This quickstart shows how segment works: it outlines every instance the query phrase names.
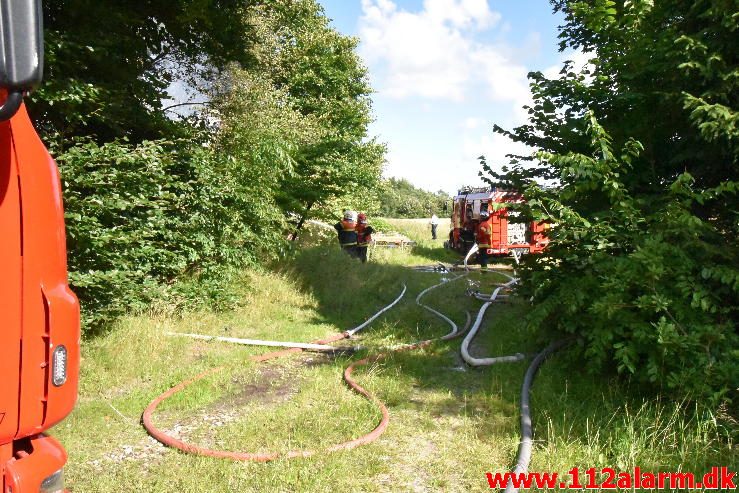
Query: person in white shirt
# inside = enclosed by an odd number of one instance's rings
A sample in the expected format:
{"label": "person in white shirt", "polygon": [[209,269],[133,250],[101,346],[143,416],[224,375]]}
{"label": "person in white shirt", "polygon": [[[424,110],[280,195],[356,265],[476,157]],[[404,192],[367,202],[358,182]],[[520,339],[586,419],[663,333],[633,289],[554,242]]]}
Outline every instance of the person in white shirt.
{"label": "person in white shirt", "polygon": [[437,239],[437,229],[439,222],[439,218],[435,215],[437,214],[433,214],[430,221],[431,228],[432,234],[432,239],[435,240]]}

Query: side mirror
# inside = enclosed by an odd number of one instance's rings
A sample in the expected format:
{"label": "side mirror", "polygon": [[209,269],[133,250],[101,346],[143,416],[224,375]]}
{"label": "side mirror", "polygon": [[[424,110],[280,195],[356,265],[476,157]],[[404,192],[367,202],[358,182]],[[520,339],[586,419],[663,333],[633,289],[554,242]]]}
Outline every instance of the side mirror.
{"label": "side mirror", "polygon": [[15,114],[22,102],[24,92],[40,84],[43,74],[43,16],[41,0],[0,0],[0,87],[7,91],[7,99],[0,108],[0,121],[7,120]]}

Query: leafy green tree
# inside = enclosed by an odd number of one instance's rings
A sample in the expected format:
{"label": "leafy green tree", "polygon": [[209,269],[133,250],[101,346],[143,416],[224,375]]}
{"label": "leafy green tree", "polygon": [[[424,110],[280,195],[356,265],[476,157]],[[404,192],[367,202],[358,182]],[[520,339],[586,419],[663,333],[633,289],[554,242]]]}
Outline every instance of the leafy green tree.
{"label": "leafy green tree", "polygon": [[[129,310],[140,310],[163,298],[171,307],[203,302],[219,305],[229,300],[227,279],[240,268],[282,255],[291,223],[313,207],[326,213],[343,206],[340,201],[371,206],[376,195],[363,193],[377,183],[385,148],[367,138],[366,127],[370,117],[366,73],[354,52],[357,42],[332,30],[316,1],[258,0],[250,1],[196,0],[125,2],[66,0],[47,5],[47,83],[33,95],[31,109],[61,167],[68,221],[70,279],[83,304],[86,329],[98,328]],[[174,79],[207,93],[208,102],[187,118],[175,120],[162,104]]]}
{"label": "leafy green tree", "polygon": [[367,72],[356,52],[358,40],[341,34],[331,27],[320,6],[313,0],[273,0],[267,4],[268,8],[255,9],[271,36],[266,39],[260,59],[262,67],[267,67],[277,88],[285,90],[290,97],[296,110],[318,123],[319,138],[300,146],[296,154],[293,172],[285,177],[280,186],[279,201],[285,213],[296,216],[298,228],[309,214],[330,215],[336,212],[336,202],[343,202],[339,210],[359,201],[357,196],[371,197],[378,184],[384,158],[385,146],[368,137],[368,125],[371,121],[370,102],[371,87],[368,82]]}
{"label": "leafy green tree", "polygon": [[400,218],[413,218],[430,217],[433,213],[442,216],[450,214],[445,208],[451,199],[447,193],[443,191],[432,193],[416,187],[404,179],[390,178],[383,181],[379,197],[380,203],[380,213],[383,217]]}
{"label": "leafy green tree", "polygon": [[561,48],[575,48],[591,55],[591,65],[579,73],[567,62],[558,79],[548,80],[540,73],[530,74],[534,103],[528,110],[530,122],[509,132],[499,127],[495,130],[539,150],[532,156],[515,156],[501,174],[482,163],[491,183],[525,190],[529,203],[521,209],[531,218],[548,220],[554,224],[551,247],[545,256],[529,258],[524,268],[522,291],[535,298],[529,321],[535,325],[578,335],[585,353],[596,369],[616,369],[651,387],[675,390],[697,397],[727,399],[739,380],[739,268],[739,209],[737,173],[737,64],[735,44],[737,21],[734,2],[713,1],[617,2],[610,0],[570,1],[556,0],[551,3],[567,17],[561,32]]}
{"label": "leafy green tree", "polygon": [[251,63],[249,50],[251,31],[243,13],[245,2],[234,0],[151,0],[141,1],[119,0],[57,0],[52,2],[44,2],[46,63],[45,83],[32,96],[29,108],[35,122],[47,139],[55,138],[62,142],[74,137],[89,136],[101,143],[124,137],[133,142],[174,136],[180,130],[163,110],[168,86],[179,79],[206,86],[227,63],[234,61],[247,65]]}

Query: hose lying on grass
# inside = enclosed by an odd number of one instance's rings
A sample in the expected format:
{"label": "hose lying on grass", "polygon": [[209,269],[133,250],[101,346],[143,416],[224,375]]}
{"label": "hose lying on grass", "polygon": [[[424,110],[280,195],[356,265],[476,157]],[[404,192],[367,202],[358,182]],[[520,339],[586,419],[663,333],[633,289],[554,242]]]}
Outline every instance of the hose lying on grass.
{"label": "hose lying on grass", "polygon": [[[531,457],[533,445],[533,430],[530,412],[530,391],[536,373],[543,362],[549,355],[565,346],[570,341],[562,340],[551,344],[537,355],[527,369],[521,391],[521,439],[518,450],[516,466],[513,470],[513,474],[519,474],[527,472]],[[518,493],[519,489],[513,485],[511,480],[506,486],[505,493]]]}
{"label": "hose lying on grass", "polygon": [[422,291],[416,298],[416,304],[444,320],[451,326],[451,332],[441,337],[440,340],[449,340],[455,338],[459,333],[458,327],[456,323],[443,314],[431,307],[420,302],[421,298],[429,292],[441,286],[465,277],[469,273],[464,273],[446,281],[446,279],[439,283],[431,286]]}
{"label": "hose lying on grass", "polygon": [[478,252],[479,251],[479,247],[477,243],[475,243],[469,250],[464,258],[463,264],[465,270],[468,270],[468,261],[472,256],[474,254]]}
{"label": "hose lying on grass", "polygon": [[201,340],[224,342],[243,345],[296,348],[297,349],[317,351],[336,351],[336,347],[324,344],[302,343],[292,342],[274,341],[247,339],[240,338],[215,336],[187,333],[168,332],[164,335],[174,337],[184,337]]}
{"label": "hose lying on grass", "polygon": [[495,302],[499,295],[500,291],[515,284],[518,280],[511,276],[501,273],[511,279],[506,283],[497,287],[482,306],[479,311],[474,323],[462,343],[461,348],[461,353],[463,360],[472,366],[485,366],[507,362],[516,362],[525,359],[525,355],[521,353],[517,353],[513,355],[485,358],[477,358],[472,356],[469,352],[469,345],[476,335],[480,327],[485,314],[488,308]]}
{"label": "hose lying on grass", "polygon": [[[553,343],[536,355],[526,371],[521,391],[520,413],[521,425],[521,435],[514,474],[526,473],[530,462],[533,445],[533,430],[530,409],[530,391],[536,373],[543,362],[549,355],[565,346],[569,341],[564,340]],[[475,336],[481,325],[484,316],[489,307],[498,299],[501,291],[514,285],[518,280],[507,274],[499,272],[509,278],[509,282],[497,287],[488,297],[475,292],[474,297],[485,301],[478,313],[475,322],[461,345],[461,353],[464,360],[472,366],[486,366],[500,363],[517,362],[525,359],[526,355],[519,353],[513,355],[484,358],[476,358],[471,356],[469,352],[469,344]],[[513,480],[506,485],[505,493],[518,493],[519,489],[513,485]]]}
{"label": "hose lying on grass", "polygon": [[[283,454],[275,453],[256,453],[216,450],[189,444],[168,434],[154,425],[152,417],[158,406],[165,400],[196,382],[201,380],[224,369],[224,367],[218,367],[201,373],[192,378],[173,387],[153,400],[144,411],[142,419],[144,427],[151,436],[163,444],[187,453],[204,456],[245,461],[267,462],[282,457],[290,458],[299,457],[308,457],[320,451],[312,450],[299,450],[289,451]],[[351,377],[352,370],[358,365],[368,363],[369,358],[355,363],[346,369],[344,373],[344,379],[353,390],[376,404],[380,409],[383,417],[377,427],[369,433],[356,439],[326,448],[327,451],[347,450],[375,440],[383,433],[389,421],[389,414],[384,404],[354,381]],[[400,295],[390,304],[379,311],[360,326],[312,343],[318,345],[324,345],[350,337],[351,333],[355,333],[365,327],[383,313],[399,302],[405,294],[407,288],[404,284]],[[281,357],[296,352],[301,352],[302,348],[294,347],[286,350],[272,352],[250,358],[253,362],[260,362]]]}
{"label": "hose lying on grass", "polygon": [[[371,442],[380,437],[389,424],[389,413],[386,406],[375,396],[361,386],[353,379],[352,374],[356,368],[378,361],[386,357],[390,353],[380,353],[352,363],[343,372],[344,379],[350,388],[376,405],[382,414],[381,420],[372,431],[356,439],[332,445],[320,450],[292,450],[284,453],[270,452],[257,452],[257,453],[216,450],[189,444],[168,434],[154,425],[152,417],[157,408],[163,401],[196,382],[223,369],[220,367],[206,371],[173,387],[156,398],[146,407],[142,418],[144,427],[151,436],[165,445],[191,454],[244,461],[266,462],[281,458],[308,457],[320,453],[348,450]],[[322,340],[315,341],[311,344],[323,345],[338,341],[349,337],[365,327],[383,313],[397,304],[406,292],[405,284],[401,295],[389,305],[385,307],[364,323],[355,328]],[[276,351],[251,358],[252,361],[262,362],[303,350],[299,348],[291,348],[283,351]],[[455,323],[435,310],[420,303],[421,296],[431,290],[427,289],[416,298],[417,303],[441,317],[453,326],[452,332],[443,338],[455,337],[460,334]],[[410,350],[426,347],[436,339],[432,339],[396,348],[392,352]],[[448,282],[444,281],[432,289]]]}

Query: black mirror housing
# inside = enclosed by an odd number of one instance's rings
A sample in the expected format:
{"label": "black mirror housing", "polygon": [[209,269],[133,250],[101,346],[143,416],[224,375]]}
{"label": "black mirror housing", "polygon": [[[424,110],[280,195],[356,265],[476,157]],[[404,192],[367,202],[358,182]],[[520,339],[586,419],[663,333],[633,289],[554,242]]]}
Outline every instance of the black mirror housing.
{"label": "black mirror housing", "polygon": [[0,0],[0,87],[4,88],[10,93],[16,93],[32,89],[41,83],[43,75],[43,14],[41,0]]}

